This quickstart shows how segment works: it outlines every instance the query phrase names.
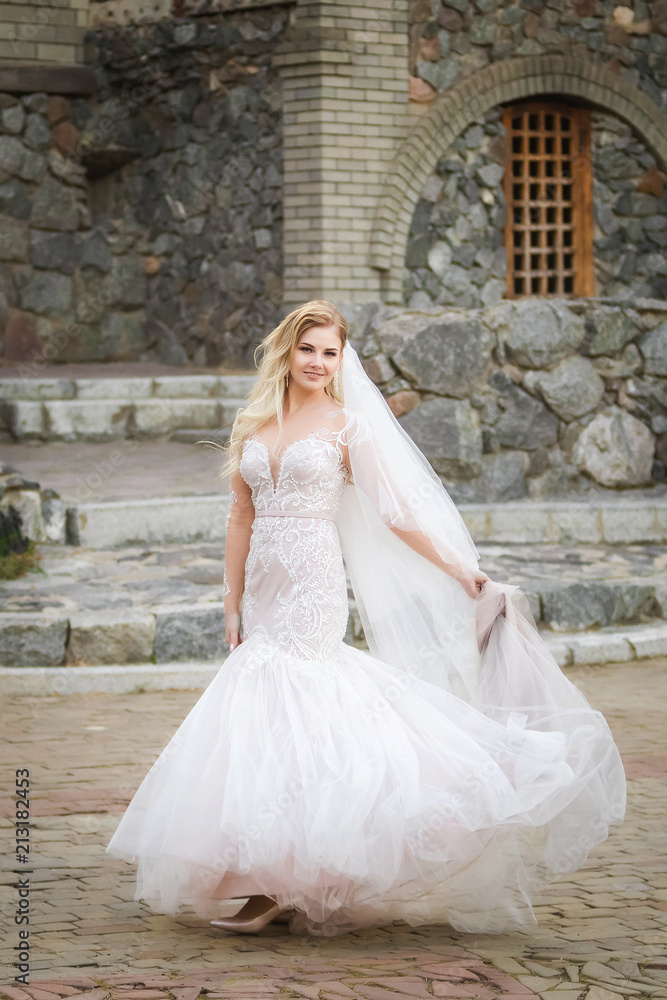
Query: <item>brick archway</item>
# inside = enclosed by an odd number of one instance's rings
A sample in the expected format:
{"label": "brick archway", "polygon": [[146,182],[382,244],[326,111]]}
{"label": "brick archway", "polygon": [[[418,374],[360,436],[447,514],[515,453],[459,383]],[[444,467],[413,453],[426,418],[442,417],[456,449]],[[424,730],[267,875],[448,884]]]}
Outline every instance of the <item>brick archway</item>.
{"label": "brick archway", "polygon": [[633,127],[653,151],[661,163],[667,164],[667,117],[651,99],[638,88],[604,67],[562,56],[530,56],[499,62],[481,71],[445,93],[430,107],[402,144],[386,176],[386,187],[375,215],[371,236],[370,265],[383,272],[383,297],[388,302],[401,303],[403,270],[408,234],[414,209],[423,186],[440,157],[468,125],[496,105],[541,94],[555,94],[575,97],[615,114]]}

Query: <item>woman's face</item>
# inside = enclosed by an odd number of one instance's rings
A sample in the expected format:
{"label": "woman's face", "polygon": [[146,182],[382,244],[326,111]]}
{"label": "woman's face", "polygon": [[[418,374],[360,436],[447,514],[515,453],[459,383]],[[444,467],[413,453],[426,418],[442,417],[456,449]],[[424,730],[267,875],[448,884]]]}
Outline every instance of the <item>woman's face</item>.
{"label": "woman's face", "polygon": [[290,386],[292,381],[307,391],[321,390],[330,382],[340,365],[342,350],[341,340],[336,325],[316,326],[304,331],[300,337],[293,354],[290,372]]}

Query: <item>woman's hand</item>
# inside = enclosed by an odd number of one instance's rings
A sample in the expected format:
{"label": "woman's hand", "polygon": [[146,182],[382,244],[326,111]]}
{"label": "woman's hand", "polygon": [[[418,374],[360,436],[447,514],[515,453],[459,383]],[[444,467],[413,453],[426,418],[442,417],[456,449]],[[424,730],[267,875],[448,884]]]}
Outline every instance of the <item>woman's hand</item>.
{"label": "woman's hand", "polygon": [[478,596],[482,589],[485,582],[489,579],[488,575],[478,570],[460,571],[455,577],[462,586],[467,595],[474,599]]}
{"label": "woman's hand", "polygon": [[231,652],[237,646],[241,643],[240,632],[241,617],[240,613],[229,613],[225,615],[225,638]]}

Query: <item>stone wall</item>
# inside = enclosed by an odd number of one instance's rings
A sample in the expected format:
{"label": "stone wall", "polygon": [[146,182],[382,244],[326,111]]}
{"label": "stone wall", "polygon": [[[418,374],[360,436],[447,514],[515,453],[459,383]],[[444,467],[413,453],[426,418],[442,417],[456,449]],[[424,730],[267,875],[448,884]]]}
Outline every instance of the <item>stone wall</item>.
{"label": "stone wall", "polygon": [[524,0],[520,3],[503,0],[410,0],[410,68],[421,100],[447,89],[492,63],[518,56],[563,55],[604,66],[638,87],[662,109],[667,108],[664,89],[667,66],[667,6],[661,1],[628,0],[622,4],[609,0]]}
{"label": "stone wall", "polygon": [[608,300],[554,300],[502,302],[478,311],[436,307],[417,311],[368,306],[347,306],[351,336],[372,379],[380,386],[394,413],[440,475],[457,502],[502,501],[528,496],[538,498],[567,493],[650,486],[667,478],[667,305],[656,300],[637,300],[618,305]]}
{"label": "stone wall", "polygon": [[38,367],[45,360],[93,361],[155,358],[169,363],[248,364],[252,348],[279,319],[282,300],[282,156],[280,83],[269,59],[288,22],[286,7],[276,7],[91,31],[87,40],[97,51],[98,100],[51,98],[46,94],[0,95],[2,131],[0,142],[0,285],[4,298],[4,359]]}
{"label": "stone wall", "polygon": [[[497,302],[505,295],[506,255],[502,240],[506,211],[502,185],[506,148],[500,107],[466,129],[441,159],[425,185],[415,209],[407,247],[404,303],[414,309],[436,303],[477,308]],[[592,113],[591,158],[594,210],[594,256],[596,296],[619,298],[644,297],[667,298],[667,197],[664,193],[664,177],[652,153],[630,127],[611,114]]]}

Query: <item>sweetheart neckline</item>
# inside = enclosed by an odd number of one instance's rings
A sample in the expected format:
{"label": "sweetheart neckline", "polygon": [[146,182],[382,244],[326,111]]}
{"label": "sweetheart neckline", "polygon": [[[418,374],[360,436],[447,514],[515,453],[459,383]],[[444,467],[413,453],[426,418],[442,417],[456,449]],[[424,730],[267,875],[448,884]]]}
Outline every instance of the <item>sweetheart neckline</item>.
{"label": "sweetheart neckline", "polygon": [[343,457],[338,447],[332,442],[325,439],[319,436],[320,429],[312,431],[306,436],[289,443],[284,449],[280,457],[280,461],[277,480],[274,480],[270,461],[270,454],[268,445],[264,442],[255,434],[249,436],[246,440],[255,442],[265,449],[269,474],[273,487],[273,495],[275,496],[280,485],[282,476],[285,456],[291,447],[315,438],[335,450],[339,460],[339,464],[343,464]]}

